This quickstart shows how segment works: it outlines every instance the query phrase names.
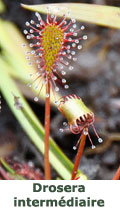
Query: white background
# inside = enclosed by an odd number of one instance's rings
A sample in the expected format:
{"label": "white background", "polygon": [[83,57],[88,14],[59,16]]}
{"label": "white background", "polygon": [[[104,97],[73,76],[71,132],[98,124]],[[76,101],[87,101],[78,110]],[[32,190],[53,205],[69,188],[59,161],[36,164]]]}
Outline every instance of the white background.
{"label": "white background", "polygon": [[[46,210],[47,209],[55,209],[59,210],[64,209],[66,210],[75,208],[80,209],[95,209],[116,210],[120,210],[120,181],[85,181],[81,180],[69,181],[63,180],[65,181],[53,181],[55,180],[47,181],[14,181],[8,181],[4,180],[6,181],[0,181],[0,210],[4,210],[25,209],[25,210],[32,209],[38,209],[42,208]],[[37,200],[44,199],[59,199],[64,195],[66,199],[70,199],[70,197],[79,197],[79,199],[87,199],[85,198],[89,197],[92,199],[98,199],[96,200],[103,199],[105,202],[105,207],[14,207],[14,197],[16,197],[19,199],[25,199],[29,196],[31,199],[39,199]],[[85,192],[73,192],[69,193],[63,192],[59,193],[55,192],[51,193],[47,190],[47,192],[33,192],[33,183],[39,183],[43,185],[85,185]]]}

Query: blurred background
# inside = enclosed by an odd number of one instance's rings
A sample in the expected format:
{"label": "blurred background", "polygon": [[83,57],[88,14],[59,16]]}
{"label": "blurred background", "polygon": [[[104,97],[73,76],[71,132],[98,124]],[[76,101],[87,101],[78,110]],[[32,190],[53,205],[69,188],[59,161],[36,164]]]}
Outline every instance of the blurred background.
{"label": "blurred background", "polygon": [[[95,114],[95,126],[100,137],[104,138],[104,144],[99,145],[92,129],[90,129],[90,135],[95,145],[97,145],[97,149],[92,150],[88,139],[81,163],[80,169],[87,175],[89,179],[101,179],[106,180],[112,178],[120,162],[120,30],[96,25],[88,23],[77,22],[77,28],[84,24],[85,28],[84,33],[88,36],[87,40],[83,42],[83,47],[81,51],[76,51],[77,60],[72,64],[74,67],[74,71],[69,71],[65,68],[67,82],[71,88],[67,90],[60,88],[60,94],[64,95],[73,93],[80,96],[88,107],[92,109]],[[27,0],[0,0],[0,68],[4,70],[3,66],[6,66],[15,80],[17,85],[44,126],[44,101],[43,96],[37,104],[33,102],[34,94],[30,89],[29,90],[23,81],[22,74],[25,72],[21,65],[26,65],[24,59],[24,53],[17,58],[16,57],[21,50],[21,46],[18,44],[16,49],[11,51],[11,48],[14,49],[13,40],[16,45],[16,36],[19,37],[19,42],[25,42],[23,32],[25,28],[25,22],[35,18],[33,12],[27,11],[20,7],[20,3],[31,4],[38,4],[63,2],[65,1]],[[0,128],[0,157],[10,157],[10,159],[23,163],[26,162],[34,164],[36,168],[40,168],[43,172],[43,158],[31,142],[14,116],[1,92],[1,99]],[[59,130],[62,126],[64,119],[55,107],[52,105],[51,122],[51,135],[66,155],[73,161],[76,153],[73,148],[79,137],[68,132],[59,133]],[[74,2],[83,3],[109,5],[112,6],[120,7],[120,0],[87,0],[81,1],[79,0]],[[54,180],[56,177],[56,172],[52,170]],[[18,67],[21,71],[21,75],[18,74]],[[66,0],[66,2],[73,2],[73,1]]]}

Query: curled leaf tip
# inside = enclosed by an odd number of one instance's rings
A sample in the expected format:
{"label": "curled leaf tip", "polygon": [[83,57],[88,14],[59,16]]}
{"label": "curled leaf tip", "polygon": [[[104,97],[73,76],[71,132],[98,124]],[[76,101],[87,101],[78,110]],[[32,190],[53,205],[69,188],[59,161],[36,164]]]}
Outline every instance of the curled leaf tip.
{"label": "curled leaf tip", "polygon": [[[71,94],[73,95],[68,95],[61,98],[58,103],[58,108],[61,113],[65,116],[68,121],[68,124],[70,129],[72,133],[77,134],[81,133],[82,136],[82,134],[88,136],[89,139],[91,143],[92,147],[93,150],[95,147],[90,136],[89,131],[88,129],[90,125],[91,125],[93,129],[96,136],[97,136],[99,144],[100,142],[101,144],[103,140],[99,137],[96,130],[94,126],[94,120],[95,122],[94,114],[84,103],[80,97],[75,95],[76,94]],[[76,146],[74,146],[73,149],[76,149]],[[79,143],[78,141],[77,145],[78,147],[78,143]]]}

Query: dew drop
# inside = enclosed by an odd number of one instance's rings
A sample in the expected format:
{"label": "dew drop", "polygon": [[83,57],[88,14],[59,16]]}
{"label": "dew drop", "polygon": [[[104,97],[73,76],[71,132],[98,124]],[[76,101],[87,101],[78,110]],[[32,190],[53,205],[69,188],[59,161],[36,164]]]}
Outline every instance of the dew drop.
{"label": "dew drop", "polygon": [[77,21],[73,18],[71,19],[72,23],[75,23]]}
{"label": "dew drop", "polygon": [[51,15],[51,18],[54,18],[54,15]]}
{"label": "dew drop", "polygon": [[73,70],[73,66],[69,66],[69,70]]}
{"label": "dew drop", "polygon": [[83,38],[83,40],[87,40],[87,35],[84,35]]}
{"label": "dew drop", "polygon": [[58,130],[61,132],[65,131],[61,128]]}
{"label": "dew drop", "polygon": [[73,150],[76,150],[77,149],[76,146],[73,146]]}
{"label": "dew drop", "polygon": [[33,33],[34,32],[33,29],[30,29],[30,33]]}
{"label": "dew drop", "polygon": [[38,45],[40,45],[40,42],[35,43]]}
{"label": "dew drop", "polygon": [[67,11],[66,13],[66,17],[68,15],[69,16],[70,15],[70,11]]}
{"label": "dew drop", "polygon": [[62,83],[66,83],[66,79],[62,79]]}
{"label": "dew drop", "polygon": [[29,167],[33,168],[34,167],[34,163],[31,161],[28,162]]}
{"label": "dew drop", "polygon": [[26,47],[26,46],[25,42],[23,45],[22,43],[22,47]]}
{"label": "dew drop", "polygon": [[72,38],[69,38],[68,41],[72,41]]}
{"label": "dew drop", "polygon": [[66,65],[69,65],[69,62],[65,62]]}
{"label": "dew drop", "polygon": [[76,38],[75,43],[77,43],[78,45],[79,41],[78,38],[77,40]]}
{"label": "dew drop", "polygon": [[58,101],[53,102],[57,105],[58,103]]}
{"label": "dew drop", "polygon": [[25,52],[26,56],[27,55],[31,53],[28,51]]}
{"label": "dew drop", "polygon": [[55,76],[54,75],[53,80],[57,80],[57,77]]}
{"label": "dew drop", "polygon": [[38,89],[38,85],[37,86],[36,84],[35,89]]}
{"label": "dew drop", "polygon": [[71,54],[74,55],[75,55],[75,51],[72,51]]}
{"label": "dew drop", "polygon": [[55,91],[58,92],[59,90],[59,88],[57,87],[55,87]]}
{"label": "dew drop", "polygon": [[72,28],[71,27],[70,32],[74,32],[74,29]]}
{"label": "dew drop", "polygon": [[74,56],[73,61],[77,61],[77,58],[75,57]]}
{"label": "dew drop", "polygon": [[85,28],[85,26],[81,26],[81,30],[84,30]]}
{"label": "dew drop", "polygon": [[47,98],[49,98],[49,94],[47,92],[46,97]]}
{"label": "dew drop", "polygon": [[68,59],[72,59],[72,56],[70,55],[68,55]]}
{"label": "dew drop", "polygon": [[62,51],[62,55],[66,55],[66,54],[65,50],[63,53]]}
{"label": "dew drop", "polygon": [[30,24],[28,21],[24,24],[27,26],[31,25]]}
{"label": "dew drop", "polygon": [[29,22],[32,24],[36,23],[32,20]]}
{"label": "dew drop", "polygon": [[88,135],[88,131],[85,130],[83,131],[84,135],[88,136],[86,135]]}
{"label": "dew drop", "polygon": [[41,57],[42,55],[42,53],[37,54]]}
{"label": "dew drop", "polygon": [[82,45],[78,45],[78,48],[79,50],[82,49]]}
{"label": "dew drop", "polygon": [[94,145],[92,145],[92,149],[95,149],[97,147]]}
{"label": "dew drop", "polygon": [[70,45],[69,46],[68,44],[67,49],[70,49]]}
{"label": "dew drop", "polygon": [[73,28],[76,28],[76,24],[73,24]]}
{"label": "dew drop", "polygon": [[69,50],[67,50],[68,55],[71,51]]}
{"label": "dew drop", "polygon": [[66,37],[67,33],[64,33],[63,38],[66,39]]}
{"label": "dew drop", "polygon": [[33,43],[30,43],[29,46],[32,47],[33,47]]}
{"label": "dew drop", "polygon": [[39,72],[37,72],[36,75],[39,76],[42,74]]}
{"label": "dew drop", "polygon": [[72,47],[76,47],[76,44],[74,43],[72,43]]}
{"label": "dew drop", "polygon": [[27,35],[26,38],[29,39],[32,37],[29,35]]}
{"label": "dew drop", "polygon": [[67,122],[63,122],[63,125],[66,126],[67,126]]}
{"label": "dew drop", "polygon": [[29,87],[33,86],[29,83],[26,85]]}
{"label": "dew drop", "polygon": [[101,143],[103,142],[103,139],[102,138],[98,138],[98,142]]}
{"label": "dew drop", "polygon": [[28,31],[26,30],[22,31],[25,33],[23,34],[28,34]]}
{"label": "dew drop", "polygon": [[38,12],[35,12],[36,17],[39,17],[40,16]]}
{"label": "dew drop", "polygon": [[37,65],[39,62],[40,64],[40,60],[36,60]]}
{"label": "dew drop", "polygon": [[38,101],[38,97],[34,97],[34,101],[38,102],[36,101]]}
{"label": "dew drop", "polygon": [[65,85],[64,88],[67,89],[70,87],[67,85]]}
{"label": "dew drop", "polygon": [[31,77],[34,75],[31,73],[28,75]]}
{"label": "dew drop", "polygon": [[61,72],[62,75],[66,75],[66,72],[64,71]]}
{"label": "dew drop", "polygon": [[35,50],[32,50],[31,54],[35,54]]}
{"label": "dew drop", "polygon": [[32,64],[32,62],[30,62],[27,64],[31,66]]}
{"label": "dew drop", "polygon": [[78,35],[75,31],[75,33],[73,33],[73,36],[77,36]]}

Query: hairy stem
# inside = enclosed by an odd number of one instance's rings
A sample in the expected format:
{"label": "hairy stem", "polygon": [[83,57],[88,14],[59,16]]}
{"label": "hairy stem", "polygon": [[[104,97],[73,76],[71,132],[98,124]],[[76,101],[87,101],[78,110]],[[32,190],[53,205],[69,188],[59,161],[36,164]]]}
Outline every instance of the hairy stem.
{"label": "hairy stem", "polygon": [[120,178],[120,165],[116,172],[113,178],[113,180],[119,180]]}
{"label": "hairy stem", "polygon": [[76,157],[74,167],[72,172],[72,176],[71,180],[74,180],[77,173],[78,167],[82,156],[85,144],[86,140],[86,134],[85,136],[83,132],[82,135],[80,138],[80,143]]}
{"label": "hairy stem", "polygon": [[46,180],[50,180],[51,178],[50,168],[49,157],[49,143],[50,127],[50,83],[49,78],[46,85],[46,95],[45,110],[45,153],[44,157],[45,173],[45,178]]}

